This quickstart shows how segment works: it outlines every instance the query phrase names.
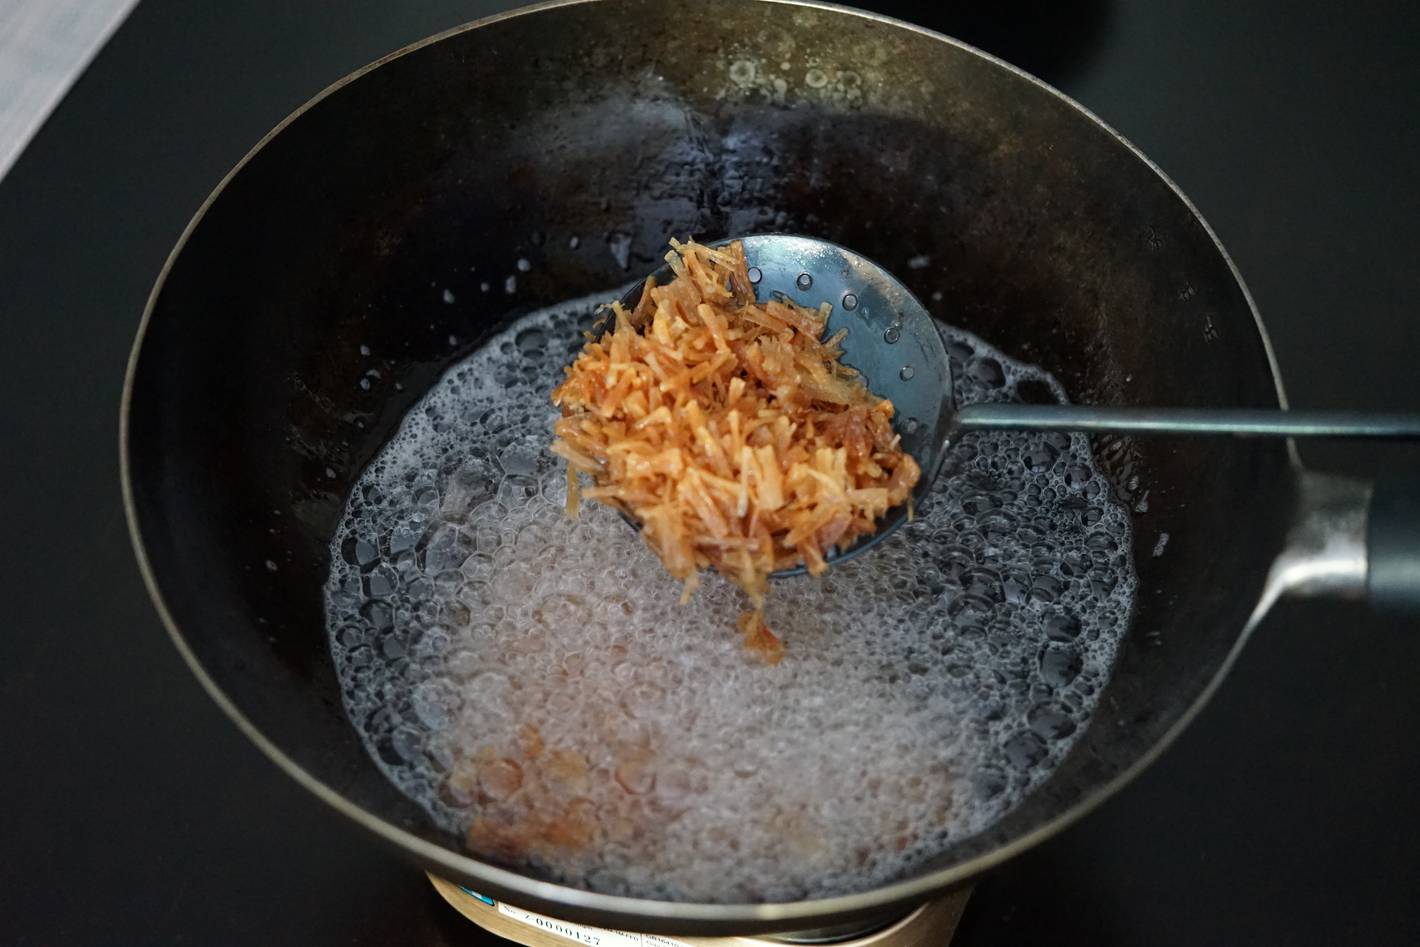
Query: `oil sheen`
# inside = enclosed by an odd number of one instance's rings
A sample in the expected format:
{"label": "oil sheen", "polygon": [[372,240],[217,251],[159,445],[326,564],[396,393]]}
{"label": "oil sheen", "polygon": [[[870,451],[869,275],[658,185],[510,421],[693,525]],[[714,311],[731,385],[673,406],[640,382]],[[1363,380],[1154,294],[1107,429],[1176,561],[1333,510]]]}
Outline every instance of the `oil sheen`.
{"label": "oil sheen", "polygon": [[[744,602],[732,584],[710,575],[689,605],[635,532],[608,509],[588,503],[574,521],[565,516],[565,470],[547,450],[556,413],[547,397],[580,346],[595,304],[620,294],[611,292],[527,315],[451,369],[415,407],[354,488],[333,542],[325,603],[331,647],[348,714],[379,768],[438,824],[496,859],[554,880],[607,893],[710,902],[791,900],[860,891],[900,877],[998,820],[1046,778],[1086,727],[1130,619],[1135,586],[1128,517],[1079,434],[970,433],[951,448],[943,475],[912,523],[871,553],[833,568],[823,579],[799,578],[773,583],[765,617],[787,646],[783,662],[771,668],[744,650],[733,623]],[[970,334],[942,325],[961,403],[1019,400],[1023,385],[1066,396],[1051,375],[1011,359]]]}

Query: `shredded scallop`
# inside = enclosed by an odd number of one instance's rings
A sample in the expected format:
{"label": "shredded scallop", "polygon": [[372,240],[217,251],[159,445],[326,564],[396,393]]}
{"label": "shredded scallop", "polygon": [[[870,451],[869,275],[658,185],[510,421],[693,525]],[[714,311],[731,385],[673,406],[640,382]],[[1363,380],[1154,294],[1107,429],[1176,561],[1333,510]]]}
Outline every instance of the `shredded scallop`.
{"label": "shredded scallop", "polygon": [[[699,571],[712,566],[738,584],[753,605],[737,622],[747,646],[776,664],[784,648],[762,618],[770,573],[803,565],[813,576],[824,573],[833,547],[846,548],[873,530],[886,511],[907,501],[921,471],[892,428],[893,404],[872,394],[854,370],[840,363],[842,333],[823,339],[830,304],[812,310],[779,298],[757,303],[741,243],[719,248],[672,240],[667,259],[675,277],[663,286],[649,280],[634,311],[612,304],[613,325],[584,347],[551,397],[562,410],[552,450],[568,463],[568,513],[574,516],[582,496],[620,509],[642,524],[642,534],[670,574],[685,583],[685,601],[695,591]],[[580,487],[577,474],[588,475],[592,485]]]}

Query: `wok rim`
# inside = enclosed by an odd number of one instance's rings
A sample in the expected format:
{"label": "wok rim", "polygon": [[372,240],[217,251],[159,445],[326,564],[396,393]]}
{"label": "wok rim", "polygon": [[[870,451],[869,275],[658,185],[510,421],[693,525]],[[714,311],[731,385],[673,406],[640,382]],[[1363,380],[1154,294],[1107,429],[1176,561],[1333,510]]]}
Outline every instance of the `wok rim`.
{"label": "wok rim", "polygon": [[[743,934],[800,928],[922,902],[1026,851],[1071,826],[1129,784],[1176,740],[1213,696],[1277,595],[1267,582],[1252,612],[1211,680],[1164,734],[1133,763],[1033,830],[959,864],[850,894],[796,901],[760,903],[718,903],[667,901],[602,894],[538,879],[458,853],[405,830],[353,802],[309,772],[250,721],[199,661],[169,609],[147,554],[134,497],[129,438],[134,383],[147,331],[168,277],[196,229],[233,179],[279,134],[328,97],[384,65],[446,39],[507,20],[566,7],[595,4],[606,0],[546,0],[460,24],[399,48],[334,81],[284,117],[229,170],[201,203],[174,244],[150,290],[126,367],[120,405],[119,430],[120,482],[125,518],[139,571],[159,618],[189,669],[219,708],[256,747],[290,777],[329,806],[378,837],[455,879],[476,879],[494,892],[508,891],[528,898],[527,905],[564,907],[584,916],[614,917],[627,921],[654,919],[658,928],[686,933],[711,931]],[[987,52],[936,31],[884,15],[817,0],[739,0],[829,11],[903,29],[959,49],[1023,80],[1068,106],[1108,135],[1157,176],[1202,227],[1242,293],[1264,350],[1281,410],[1288,406],[1275,351],[1255,300],[1235,262],[1192,200],[1152,159],[1091,110],[1039,78]],[[1294,442],[1286,441],[1293,479],[1302,471]]]}

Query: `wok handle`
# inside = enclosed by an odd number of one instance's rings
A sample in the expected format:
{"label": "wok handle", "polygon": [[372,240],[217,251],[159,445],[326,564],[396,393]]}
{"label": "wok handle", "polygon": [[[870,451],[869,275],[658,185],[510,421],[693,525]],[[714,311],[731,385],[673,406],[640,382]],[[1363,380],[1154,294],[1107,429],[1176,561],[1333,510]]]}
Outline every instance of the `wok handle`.
{"label": "wok handle", "polygon": [[1374,484],[1339,475],[1303,472],[1299,481],[1297,518],[1284,547],[1273,566],[1260,609],[1265,610],[1282,595],[1335,597],[1363,600],[1379,612],[1420,612],[1420,479],[1384,479]]}
{"label": "wok handle", "polygon": [[1058,430],[1080,432],[1185,435],[1230,435],[1243,437],[1420,438],[1420,414],[1337,411],[1288,411],[1273,409],[1220,409],[1101,407],[1070,405],[991,404],[966,405],[957,412],[951,424],[953,432],[980,430]]}
{"label": "wok handle", "polygon": [[1384,478],[1375,485],[1369,504],[1366,537],[1367,569],[1366,591],[1369,602],[1379,611],[1394,612],[1420,611],[1420,482]]}

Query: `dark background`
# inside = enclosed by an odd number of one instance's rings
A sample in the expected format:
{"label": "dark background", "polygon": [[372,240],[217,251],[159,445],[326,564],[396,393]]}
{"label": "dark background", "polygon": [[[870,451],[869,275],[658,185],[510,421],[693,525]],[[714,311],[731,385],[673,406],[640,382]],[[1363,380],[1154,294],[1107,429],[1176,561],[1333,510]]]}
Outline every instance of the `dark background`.
{"label": "dark background", "polygon": [[[5,504],[0,578],[0,943],[476,944],[489,942],[439,901],[422,877],[324,809],[252,749],[200,690],[162,631],[136,575],[120,507],[117,468],[118,402],[125,359],[150,285],[183,225],[224,172],[284,114],[342,74],[406,43],[511,4],[462,0],[320,2],[144,0],[0,185],[0,468]],[[1163,0],[1003,3],[863,3],[971,40],[1062,87],[1136,142],[1192,196],[1228,246],[1265,314],[1296,407],[1420,408],[1420,329],[1411,314],[1420,279],[1420,55],[1420,16],[1411,2],[1347,4]],[[1219,695],[1165,758],[1099,813],[979,882],[956,944],[1420,944],[1420,746],[1420,626],[1337,604],[1291,603],[1269,618]],[[1315,466],[1364,474],[1420,463],[1412,448],[1306,446]]]}

